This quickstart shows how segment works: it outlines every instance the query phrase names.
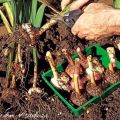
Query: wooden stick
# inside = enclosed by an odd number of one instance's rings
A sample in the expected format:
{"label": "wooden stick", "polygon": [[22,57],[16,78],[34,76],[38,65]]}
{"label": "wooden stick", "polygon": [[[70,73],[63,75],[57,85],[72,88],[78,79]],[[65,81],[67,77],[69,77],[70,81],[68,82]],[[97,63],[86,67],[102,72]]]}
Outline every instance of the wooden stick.
{"label": "wooden stick", "polygon": [[58,79],[58,75],[57,68],[56,70],[55,64],[50,51],[47,51],[46,56],[52,70],[54,78]]}

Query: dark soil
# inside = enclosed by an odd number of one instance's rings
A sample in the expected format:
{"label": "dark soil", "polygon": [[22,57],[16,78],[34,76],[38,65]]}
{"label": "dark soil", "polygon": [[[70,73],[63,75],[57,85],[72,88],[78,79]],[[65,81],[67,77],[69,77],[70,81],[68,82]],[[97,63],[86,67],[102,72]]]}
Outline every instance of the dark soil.
{"label": "dark soil", "polygon": [[109,84],[113,84],[120,80],[120,72],[119,71],[115,71],[115,73],[111,72],[110,70],[106,70],[105,77],[106,82]]}
{"label": "dark soil", "polygon": [[[30,81],[32,74],[33,71],[31,70],[28,75],[27,79],[25,82],[25,86],[24,84],[18,87],[19,92],[20,91],[18,95],[13,93],[9,92],[9,96],[7,93],[7,97],[3,98],[5,97],[0,98],[0,120],[43,120],[41,119],[48,120],[100,120],[119,120],[120,118],[120,88],[119,88],[105,99],[103,100],[99,103],[93,106],[80,116],[78,117],[73,116],[72,114],[67,108],[50,89],[43,81],[39,80],[39,84],[38,86],[44,91],[39,95],[35,94],[30,97],[29,95],[28,97],[27,91],[31,86],[31,81]],[[76,48],[80,46],[82,50],[86,47],[95,43],[102,45],[105,49],[107,45],[115,45],[114,41],[117,37],[112,37],[108,39],[103,40],[94,42],[95,41],[86,41],[76,37],[71,34],[70,30],[64,23],[60,22],[59,23],[48,30],[39,38],[37,40],[39,50],[38,54],[39,60],[39,67],[38,65],[39,71],[39,77],[41,80],[40,76],[43,72],[48,70],[49,66],[44,57],[47,50],[51,50],[55,57],[56,55],[56,63],[58,63],[62,62],[64,58],[61,52],[63,48],[66,48],[72,54],[76,53]],[[2,83],[0,87],[0,96],[2,96],[3,91],[3,87],[4,83],[7,64],[8,61],[5,57],[1,56],[0,65],[0,81],[2,81]],[[1,37],[0,38],[0,44],[1,50],[5,44],[7,40],[8,36],[3,36]],[[55,1],[53,5],[54,5],[58,4]],[[31,63],[31,68],[32,70],[33,66]],[[30,58],[29,61],[31,61]],[[26,82],[29,81],[29,83]],[[23,44],[25,43],[24,41]]]}

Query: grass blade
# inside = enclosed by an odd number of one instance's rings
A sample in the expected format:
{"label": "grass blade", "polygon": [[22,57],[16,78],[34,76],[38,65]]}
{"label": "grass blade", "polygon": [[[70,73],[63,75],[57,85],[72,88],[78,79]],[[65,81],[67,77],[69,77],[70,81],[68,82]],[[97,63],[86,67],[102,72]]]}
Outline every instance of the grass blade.
{"label": "grass blade", "polygon": [[31,23],[33,23],[35,19],[37,8],[37,0],[32,0],[32,6],[31,11],[31,15],[30,19]]}
{"label": "grass blade", "polygon": [[31,0],[24,0],[24,4],[23,2],[24,6],[24,10],[25,22],[30,22],[30,19],[31,7],[32,9],[31,5],[32,5],[30,1]]}
{"label": "grass blade", "polygon": [[12,31],[15,31],[16,27],[17,20],[16,19],[16,4],[14,0],[11,0],[10,3],[10,5],[12,10],[13,16],[13,24]]}
{"label": "grass blade", "polygon": [[3,2],[3,6],[5,6],[6,11],[10,22],[12,27],[13,25],[13,14],[10,3],[8,2],[4,3]]}
{"label": "grass blade", "polygon": [[0,0],[0,3],[3,3],[11,1],[12,0]]}
{"label": "grass blade", "polygon": [[11,27],[6,17],[2,11],[0,9],[0,15],[6,28],[8,32],[8,33],[12,33]]}
{"label": "grass blade", "polygon": [[36,17],[34,21],[33,26],[37,28],[40,27],[43,19],[44,14],[45,6],[43,3],[39,8],[37,12]]}
{"label": "grass blade", "polygon": [[120,0],[113,0],[113,6],[116,8],[120,8]]}

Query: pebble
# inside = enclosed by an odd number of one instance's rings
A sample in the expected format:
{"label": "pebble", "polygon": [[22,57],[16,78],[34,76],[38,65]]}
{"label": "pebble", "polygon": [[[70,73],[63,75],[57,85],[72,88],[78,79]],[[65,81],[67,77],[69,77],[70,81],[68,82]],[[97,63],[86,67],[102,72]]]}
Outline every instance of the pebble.
{"label": "pebble", "polygon": [[106,111],[108,111],[108,108],[106,108]]}
{"label": "pebble", "polygon": [[54,102],[55,101],[53,98],[50,100]]}

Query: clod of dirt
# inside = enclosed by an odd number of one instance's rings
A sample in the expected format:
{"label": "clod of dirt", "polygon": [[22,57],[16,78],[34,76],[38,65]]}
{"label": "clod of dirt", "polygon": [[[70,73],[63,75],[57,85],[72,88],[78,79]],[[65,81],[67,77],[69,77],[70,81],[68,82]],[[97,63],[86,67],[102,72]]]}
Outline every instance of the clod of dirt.
{"label": "clod of dirt", "polygon": [[83,95],[76,95],[75,91],[74,93],[73,91],[70,96],[70,100],[76,105],[79,106],[83,105],[86,101],[87,103],[87,101]]}
{"label": "clod of dirt", "polygon": [[7,89],[4,89],[2,93],[1,100],[8,100],[8,98],[10,98],[14,97],[19,98],[20,96],[19,95],[19,91],[18,91],[15,89],[9,88],[5,88]]}
{"label": "clod of dirt", "polygon": [[88,83],[86,86],[86,89],[88,93],[92,96],[97,96],[101,95],[103,91],[101,87],[97,85],[96,86],[89,82]]}
{"label": "clod of dirt", "polygon": [[105,79],[108,84],[113,84],[120,80],[120,71],[115,71],[114,73],[111,71],[107,69],[105,73]]}
{"label": "clod of dirt", "polygon": [[12,114],[18,114],[20,111],[20,99],[21,99],[19,91],[15,89],[9,88],[5,88],[7,89],[4,89],[0,98],[0,101],[3,107],[2,113],[3,112],[4,114],[5,110],[7,112],[8,111]]}

